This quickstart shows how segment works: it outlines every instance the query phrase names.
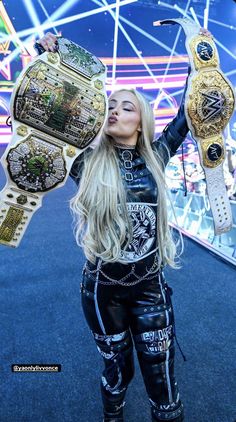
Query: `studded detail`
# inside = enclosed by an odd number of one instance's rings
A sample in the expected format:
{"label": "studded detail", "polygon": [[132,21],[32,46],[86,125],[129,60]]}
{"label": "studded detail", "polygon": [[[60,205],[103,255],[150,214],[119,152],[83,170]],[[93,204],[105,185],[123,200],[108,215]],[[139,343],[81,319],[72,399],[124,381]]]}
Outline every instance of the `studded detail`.
{"label": "studded detail", "polygon": [[[177,420],[180,422],[180,420],[182,421],[184,416],[183,413],[183,404],[181,403],[178,408],[173,411],[168,411],[170,412],[165,411],[161,411],[154,408],[152,410],[153,415],[155,416],[155,420],[160,422],[166,420],[174,421],[178,418]],[[179,418],[181,414],[181,419]]]}
{"label": "studded detail", "polygon": [[133,174],[131,173],[125,173],[125,180],[128,181],[133,181]]}
{"label": "studded detail", "polygon": [[127,169],[131,169],[132,167],[132,162],[130,161],[124,161],[124,167]]}

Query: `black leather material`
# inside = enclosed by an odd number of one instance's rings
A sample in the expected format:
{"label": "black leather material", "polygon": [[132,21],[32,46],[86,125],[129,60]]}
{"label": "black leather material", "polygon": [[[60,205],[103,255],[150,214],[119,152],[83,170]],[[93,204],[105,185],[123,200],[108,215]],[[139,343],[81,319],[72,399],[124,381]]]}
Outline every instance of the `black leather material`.
{"label": "black leather material", "polygon": [[[127,250],[123,252],[123,262],[109,263],[102,263],[103,272],[111,278],[116,279],[120,277],[126,277],[130,272],[133,264],[135,261],[135,273],[139,276],[144,276],[153,265],[157,251],[156,226],[157,206],[158,192],[156,183],[154,178],[136,147],[127,148],[115,145],[119,162],[120,172],[127,194],[127,203],[128,211],[132,221],[134,234],[132,241]],[[166,128],[160,137],[153,144],[153,149],[157,151],[163,160],[165,166],[168,164],[169,156],[173,156],[185,138],[182,134],[187,132],[188,129],[184,114],[183,106],[182,104],[176,117]],[[71,169],[70,175],[75,182],[79,185],[83,167],[83,156],[90,151],[89,147],[84,153],[75,160]],[[93,271],[97,268],[98,260],[95,265],[87,261],[88,268]],[[101,275],[103,281],[109,280],[105,276]]]}
{"label": "black leather material", "polygon": [[175,407],[168,411],[162,410],[160,410],[156,408],[152,408],[151,411],[152,418],[152,422],[161,422],[165,421],[176,422],[183,422],[184,420],[184,412],[183,405],[180,400]]}
{"label": "black leather material", "polygon": [[37,53],[39,55],[43,54],[45,51],[44,47],[37,42],[33,45],[35,46],[33,46]]}
{"label": "black leather material", "polygon": [[172,291],[162,274],[150,281],[143,281],[132,287],[114,286],[105,286],[90,278],[84,273],[81,289],[82,308],[88,325],[93,334],[98,350],[103,357],[105,368],[102,374],[101,390],[105,416],[112,421],[112,417],[122,417],[122,406],[127,388],[134,375],[133,354],[133,342],[136,349],[139,363],[148,396],[150,401],[153,421],[164,420],[170,420],[176,422],[183,420],[183,407],[179,399],[178,388],[174,373],[174,361],[175,347],[174,343],[175,329],[174,315],[171,298]]}
{"label": "black leather material", "polygon": [[[94,273],[84,270],[81,286],[81,296],[83,311],[88,325],[93,335],[99,352],[103,358],[105,367],[101,380],[101,389],[104,412],[104,421],[114,422],[123,421],[123,408],[126,391],[134,374],[133,347],[134,343],[146,389],[151,405],[152,421],[167,420],[174,422],[183,421],[183,408],[179,398],[178,387],[174,374],[174,345],[175,327],[174,314],[171,299],[172,290],[167,284],[163,272],[158,272],[149,280],[141,280],[138,284],[126,286],[118,285],[104,285],[100,282],[109,280],[100,272]],[[116,146],[117,155],[119,162],[120,172],[127,194],[127,205],[131,203],[130,210],[138,241],[144,239],[147,245],[150,238],[146,235],[156,236],[151,223],[153,216],[157,211],[156,205],[158,196],[156,183],[144,160],[136,148],[124,148]],[[153,149],[159,152],[166,166],[170,157],[174,155],[186,136],[188,129],[184,113],[184,96],[177,117],[165,128],[162,135],[153,144]],[[128,264],[119,263],[103,265],[106,274],[119,280],[129,273],[132,266],[132,262]],[[72,179],[79,185],[83,167],[83,157],[90,151],[89,147],[74,162],[70,172]],[[155,252],[135,262],[135,270],[139,275],[146,273],[146,269],[153,263]],[[97,266],[87,261],[88,270],[92,271],[96,270]],[[139,250],[145,245],[134,243],[134,249]],[[134,278],[131,274],[130,281]]]}

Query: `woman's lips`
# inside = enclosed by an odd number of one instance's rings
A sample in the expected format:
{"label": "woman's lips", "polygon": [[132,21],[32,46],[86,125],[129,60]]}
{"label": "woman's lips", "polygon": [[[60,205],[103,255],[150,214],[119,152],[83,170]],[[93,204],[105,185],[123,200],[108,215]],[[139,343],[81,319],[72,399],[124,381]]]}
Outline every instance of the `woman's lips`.
{"label": "woman's lips", "polygon": [[111,124],[116,123],[117,122],[117,118],[114,116],[110,116],[108,119],[108,123]]}

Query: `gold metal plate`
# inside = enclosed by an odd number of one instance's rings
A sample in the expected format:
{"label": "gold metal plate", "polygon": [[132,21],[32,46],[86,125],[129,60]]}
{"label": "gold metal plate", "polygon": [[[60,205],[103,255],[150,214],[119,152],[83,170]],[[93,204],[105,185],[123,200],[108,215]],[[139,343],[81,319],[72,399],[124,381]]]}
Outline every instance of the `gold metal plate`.
{"label": "gold metal plate", "polygon": [[203,164],[205,167],[214,168],[221,164],[224,160],[225,158],[225,154],[224,141],[222,136],[220,135],[214,137],[202,139],[200,140],[201,150],[202,154]]}
{"label": "gold metal plate", "polygon": [[199,70],[203,68],[207,68],[211,66],[216,68],[219,64],[219,62],[215,45],[212,39],[208,38],[210,37],[202,36],[198,35],[191,40],[189,45],[191,50],[194,62],[195,70]]}
{"label": "gold metal plate", "polygon": [[[3,221],[0,227],[0,242],[9,242],[15,237],[13,236],[17,236],[16,232],[18,227],[22,221],[24,213],[24,211],[15,207],[11,206],[7,212],[6,216]],[[2,212],[4,211],[3,209]]]}
{"label": "gold metal plate", "polygon": [[196,76],[192,78],[191,85],[191,89],[189,95],[189,99],[187,103],[187,110],[190,117],[194,135],[200,138],[208,138],[219,134],[226,126],[234,110],[234,94],[232,89],[218,70],[205,70],[199,72]]}

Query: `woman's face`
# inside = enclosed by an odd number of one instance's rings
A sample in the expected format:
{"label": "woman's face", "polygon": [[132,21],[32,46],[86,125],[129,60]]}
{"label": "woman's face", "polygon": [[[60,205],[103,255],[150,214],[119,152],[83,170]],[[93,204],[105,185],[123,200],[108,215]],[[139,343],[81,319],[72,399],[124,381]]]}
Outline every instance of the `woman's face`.
{"label": "woman's face", "polygon": [[141,131],[141,113],[139,104],[138,100],[135,95],[131,92],[125,91],[119,91],[111,95],[108,100],[108,117],[105,126],[104,130],[106,134],[112,137],[116,142],[125,144],[130,145],[136,145],[138,135]]}

